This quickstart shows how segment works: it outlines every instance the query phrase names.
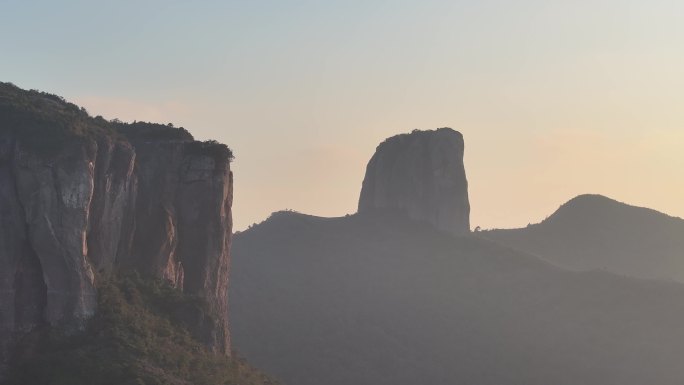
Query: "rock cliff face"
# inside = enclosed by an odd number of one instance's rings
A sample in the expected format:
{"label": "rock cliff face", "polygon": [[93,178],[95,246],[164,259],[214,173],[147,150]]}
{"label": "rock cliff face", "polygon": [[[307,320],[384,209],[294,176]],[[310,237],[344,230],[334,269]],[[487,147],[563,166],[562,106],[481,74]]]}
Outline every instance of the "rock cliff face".
{"label": "rock cliff face", "polygon": [[470,232],[468,188],[463,161],[464,151],[464,142],[461,134],[449,128],[442,128],[432,131],[415,131],[389,138],[378,146],[374,155],[368,164],[359,201],[358,212],[362,213],[380,209],[391,209],[405,212],[410,218],[429,223],[438,229],[452,234],[461,235]]}
{"label": "rock cliff face", "polygon": [[185,292],[206,299],[214,316],[188,315],[190,326],[200,339],[218,353],[230,354],[230,339],[228,325],[227,293],[231,235],[232,175],[230,168],[231,152],[226,146],[213,142],[195,142],[185,130],[150,124],[112,124],[101,119],[91,118],[82,110],[51,95],[23,91],[11,85],[0,83],[0,363],[4,362],[13,342],[24,333],[44,324],[77,329],[95,312],[98,279],[113,271],[136,270],[145,275],[167,279]]}

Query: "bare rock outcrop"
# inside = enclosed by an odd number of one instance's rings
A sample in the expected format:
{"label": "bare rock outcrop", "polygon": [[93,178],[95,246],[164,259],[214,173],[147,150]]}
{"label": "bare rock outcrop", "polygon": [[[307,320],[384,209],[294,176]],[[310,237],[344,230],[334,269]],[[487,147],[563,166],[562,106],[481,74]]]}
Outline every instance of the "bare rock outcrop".
{"label": "bare rock outcrop", "polygon": [[188,314],[188,324],[197,337],[218,353],[230,354],[227,293],[232,225],[231,209],[233,184],[230,166],[232,154],[226,146],[215,142],[197,142],[183,129],[145,123],[129,124],[112,123],[89,117],[85,111],[52,95],[21,90],[9,84],[0,83],[0,374],[14,340],[43,324],[78,330],[96,310],[98,279],[116,270],[134,270],[151,277],[165,278],[185,292],[206,299],[213,316]]}
{"label": "bare rock outcrop", "polygon": [[431,131],[423,131],[415,130],[411,133],[394,136],[381,143],[367,166],[366,172],[359,201],[358,212],[362,213],[380,209],[402,211],[412,219],[426,222],[438,229],[456,235],[468,234],[470,230],[468,188],[463,160],[464,152],[463,136],[450,128],[442,128]]}

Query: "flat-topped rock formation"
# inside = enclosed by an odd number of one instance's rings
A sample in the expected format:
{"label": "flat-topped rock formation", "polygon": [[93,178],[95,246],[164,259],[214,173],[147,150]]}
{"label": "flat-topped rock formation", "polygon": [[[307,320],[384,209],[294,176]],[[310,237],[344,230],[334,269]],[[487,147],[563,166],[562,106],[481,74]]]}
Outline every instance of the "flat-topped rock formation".
{"label": "flat-topped rock formation", "polygon": [[429,223],[438,229],[451,234],[462,235],[470,232],[470,206],[468,196],[468,187],[463,160],[464,152],[464,142],[462,134],[450,128],[441,128],[436,130],[426,131],[415,130],[411,133],[394,136],[386,140],[378,146],[367,167],[358,206],[358,212],[363,213],[381,209],[402,211],[412,219]]}

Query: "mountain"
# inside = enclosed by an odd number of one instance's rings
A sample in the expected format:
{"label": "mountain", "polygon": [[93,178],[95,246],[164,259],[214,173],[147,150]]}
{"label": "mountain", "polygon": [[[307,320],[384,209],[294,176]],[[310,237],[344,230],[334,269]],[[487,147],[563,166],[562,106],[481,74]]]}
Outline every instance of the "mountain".
{"label": "mountain", "polygon": [[[228,321],[227,295],[232,225],[231,211],[233,184],[231,168],[232,152],[227,146],[213,141],[197,142],[187,130],[166,125],[140,122],[128,124],[91,116],[83,109],[57,96],[37,91],[25,91],[9,83],[0,84],[0,377],[17,350],[41,352],[49,338],[26,345],[31,336],[59,333],[81,336],[98,328],[91,325],[103,303],[102,292],[122,275],[138,274],[149,282],[163,282],[181,297],[198,302],[176,320],[155,308],[156,296],[142,301],[133,288],[116,288],[124,293],[118,307],[130,305],[160,321],[138,326],[172,325],[178,333],[186,332],[208,353],[221,357],[227,366],[231,349]],[[170,364],[157,362],[163,355],[144,348],[133,362],[156,356],[156,370]],[[198,359],[196,344],[177,346],[187,359]],[[153,331],[136,329],[127,341]]]}
{"label": "mountain", "polygon": [[666,215],[650,209],[631,206],[599,195],[582,195],[571,200],[562,206],[553,214],[542,222],[520,229],[483,231],[478,234],[484,237],[545,259],[563,267],[578,270],[603,270],[634,277],[673,280],[684,282],[684,220]]}
{"label": "mountain", "polygon": [[[291,212],[275,212],[269,219],[235,236],[230,297],[232,309],[231,321],[234,343],[246,358],[289,384],[366,385],[524,384],[531,385],[684,384],[684,368],[679,363],[684,350],[684,285],[630,278],[600,271],[579,272],[563,269],[530,254],[485,238],[489,233],[471,234],[464,225],[469,223],[462,136],[449,128],[396,136],[380,145],[368,166],[357,214],[339,218],[322,218]],[[597,231],[612,222],[592,202],[600,198],[584,199],[585,222],[563,219],[567,232]],[[643,225],[644,213],[662,219],[651,211],[640,211],[619,218],[622,226],[656,233],[662,228]],[[577,247],[595,247],[586,239],[577,239]],[[439,220],[440,207],[446,217],[459,220],[443,222]],[[611,205],[608,211],[622,212],[622,205]]]}
{"label": "mountain", "polygon": [[603,272],[574,272],[562,269],[529,255],[478,237],[449,235],[395,213],[358,214],[340,218],[321,218],[290,212],[280,212],[258,225],[234,237],[231,290],[231,323],[234,343],[250,362],[290,384],[373,385],[516,384],[534,385],[683,384],[684,368],[680,363],[684,350],[684,285],[627,278]]}

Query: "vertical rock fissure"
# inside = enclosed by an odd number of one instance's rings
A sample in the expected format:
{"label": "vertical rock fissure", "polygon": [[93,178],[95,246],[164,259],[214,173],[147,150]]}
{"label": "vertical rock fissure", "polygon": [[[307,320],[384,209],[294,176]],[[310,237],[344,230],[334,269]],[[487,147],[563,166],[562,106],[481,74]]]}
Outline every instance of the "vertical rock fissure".
{"label": "vertical rock fissure", "polygon": [[13,290],[15,294],[14,303],[14,322],[17,330],[28,331],[38,326],[44,325],[47,321],[46,317],[47,299],[47,286],[43,274],[43,269],[37,254],[31,244],[28,235],[28,223],[26,226],[26,233],[27,237],[15,269]]}
{"label": "vertical rock fissure", "polygon": [[[29,330],[34,327],[47,323],[46,313],[47,305],[47,287],[41,262],[31,242],[30,227],[26,217],[26,210],[20,198],[18,183],[13,183],[14,192],[19,210],[22,214],[24,227],[24,243],[20,254],[15,264],[15,271],[13,279],[14,303],[14,320],[15,330]],[[11,143],[12,155],[8,158],[11,163],[7,169],[13,181],[17,180],[14,161],[14,154],[16,150],[16,139]]]}

